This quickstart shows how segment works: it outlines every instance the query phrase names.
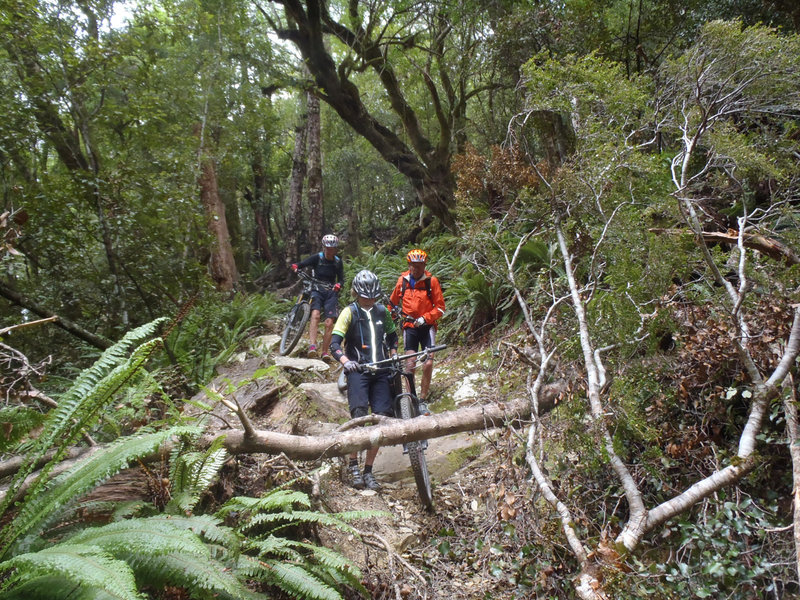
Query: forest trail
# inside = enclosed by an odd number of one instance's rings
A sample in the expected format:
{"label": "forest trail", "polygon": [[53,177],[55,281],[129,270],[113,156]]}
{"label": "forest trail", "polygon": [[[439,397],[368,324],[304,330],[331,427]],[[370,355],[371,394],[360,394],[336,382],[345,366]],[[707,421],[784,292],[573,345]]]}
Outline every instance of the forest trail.
{"label": "forest trail", "polygon": [[[356,525],[385,550],[377,552],[368,544],[355,543],[351,536],[326,531],[323,541],[339,549],[364,570],[389,568],[387,548],[399,555],[413,555],[421,543],[440,529],[441,509],[470,502],[461,489],[459,470],[484,452],[492,432],[481,431],[456,434],[430,439],[426,455],[433,488],[435,513],[427,513],[420,504],[408,457],[399,445],[381,447],[374,466],[375,474],[383,488],[379,492],[352,489],[343,478],[345,457],[297,464],[298,468],[318,480],[317,502],[326,510],[333,512],[358,511],[379,511],[387,517],[369,519]],[[278,335],[268,334],[251,339],[247,348],[218,370],[219,374],[207,389],[221,391],[235,389],[236,400],[244,407],[256,428],[281,431],[298,435],[312,435],[330,432],[349,419],[346,395],[339,391],[337,383],[338,370],[322,360],[302,357],[306,350],[302,345],[290,356],[277,356]],[[464,390],[473,389],[474,373],[448,383],[438,380],[435,369],[433,386],[448,387],[447,395],[469,402]],[[218,419],[209,419],[207,426],[221,431],[228,427],[240,427],[235,417],[221,402],[213,409]],[[206,391],[193,398],[195,402],[209,403]],[[255,375],[272,367],[270,376],[259,380]],[[257,462],[275,459],[269,456],[254,456]],[[435,413],[442,409],[434,403],[430,406]]]}

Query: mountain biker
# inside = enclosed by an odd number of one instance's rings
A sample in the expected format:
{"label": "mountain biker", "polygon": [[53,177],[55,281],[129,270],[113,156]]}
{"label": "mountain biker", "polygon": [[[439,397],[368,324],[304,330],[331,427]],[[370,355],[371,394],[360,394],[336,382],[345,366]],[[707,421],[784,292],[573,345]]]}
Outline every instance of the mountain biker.
{"label": "mountain biker", "polygon": [[[382,294],[380,283],[376,275],[368,270],[362,270],[352,280],[352,293],[356,300],[342,310],[334,327],[330,347],[332,356],[342,364],[347,378],[348,400],[351,416],[355,418],[366,416],[371,408],[373,414],[394,416],[393,400],[388,373],[363,372],[361,364],[383,360],[397,354],[398,337],[395,325],[387,307],[375,302]],[[379,490],[380,486],[371,470],[379,448],[367,449],[363,474],[359,468],[357,452],[350,455],[349,468],[352,487]]]}
{"label": "mountain biker", "polygon": [[339,314],[338,295],[344,282],[343,260],[337,255],[339,240],[337,236],[329,234],[322,237],[322,251],[307,258],[299,263],[293,263],[290,268],[296,273],[300,268],[311,267],[312,277],[333,284],[332,290],[313,290],[309,331],[309,345],[308,356],[312,357],[317,355],[316,341],[318,333],[318,327],[322,311],[325,316],[322,349],[322,359],[329,359],[328,349],[335,320]]}
{"label": "mountain biker", "polygon": [[[428,257],[427,253],[420,249],[413,249],[407,253],[408,270],[400,275],[389,299],[390,307],[402,310],[406,317],[403,322],[403,341],[404,353],[409,354],[427,348],[435,346],[435,334],[437,327],[437,322],[445,312],[445,304],[439,280],[425,269]],[[431,355],[422,366],[422,374],[419,398],[419,412],[422,416],[430,414],[426,401],[428,397],[433,368],[433,356]]]}

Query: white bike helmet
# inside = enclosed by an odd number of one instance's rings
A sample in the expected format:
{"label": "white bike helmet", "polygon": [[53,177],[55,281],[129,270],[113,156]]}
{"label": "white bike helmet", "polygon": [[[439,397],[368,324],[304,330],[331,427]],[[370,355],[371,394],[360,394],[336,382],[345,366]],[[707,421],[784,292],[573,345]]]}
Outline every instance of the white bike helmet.
{"label": "white bike helmet", "polygon": [[339,243],[339,240],[337,236],[330,234],[323,236],[322,241],[322,245],[325,247],[338,247]]}
{"label": "white bike helmet", "polygon": [[376,275],[372,272],[368,270],[360,270],[354,278],[352,284],[353,291],[360,297],[371,299],[378,299],[382,294],[381,285]]}

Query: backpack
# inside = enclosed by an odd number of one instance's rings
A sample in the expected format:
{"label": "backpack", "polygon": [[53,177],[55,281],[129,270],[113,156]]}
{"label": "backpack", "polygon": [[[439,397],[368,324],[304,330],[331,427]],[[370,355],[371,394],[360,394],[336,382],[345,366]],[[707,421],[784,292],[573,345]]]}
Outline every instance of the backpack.
{"label": "backpack", "polygon": [[[334,261],[332,262],[336,263],[340,262],[342,260],[340,256],[336,255],[334,257]],[[322,259],[324,258],[324,252],[320,251],[319,254],[319,258]]]}
{"label": "backpack", "polygon": [[[400,295],[400,301],[399,303],[402,307],[402,301],[405,291],[408,286],[408,279],[403,276],[402,281]],[[431,282],[431,277],[429,277],[424,280],[427,295],[428,299],[432,301]]]}

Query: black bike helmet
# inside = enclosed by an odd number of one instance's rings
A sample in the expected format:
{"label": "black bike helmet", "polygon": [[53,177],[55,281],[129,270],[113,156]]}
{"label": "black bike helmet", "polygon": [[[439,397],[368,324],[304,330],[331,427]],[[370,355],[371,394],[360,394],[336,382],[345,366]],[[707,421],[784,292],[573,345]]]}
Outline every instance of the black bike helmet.
{"label": "black bike helmet", "polygon": [[353,290],[357,296],[370,299],[378,299],[382,294],[381,285],[376,275],[372,272],[368,270],[360,270],[354,278],[352,284]]}

